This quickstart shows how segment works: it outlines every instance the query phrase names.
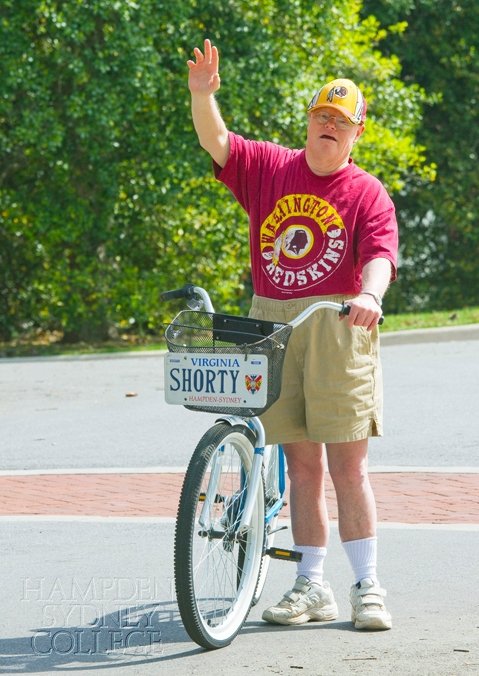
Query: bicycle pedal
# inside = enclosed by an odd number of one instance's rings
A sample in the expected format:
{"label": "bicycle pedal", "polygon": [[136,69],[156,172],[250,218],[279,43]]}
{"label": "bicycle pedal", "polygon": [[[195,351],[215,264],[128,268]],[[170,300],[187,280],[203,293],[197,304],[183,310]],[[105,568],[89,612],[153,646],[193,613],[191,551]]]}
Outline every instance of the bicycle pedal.
{"label": "bicycle pedal", "polygon": [[293,550],[289,550],[278,548],[272,547],[267,549],[265,553],[271,557],[269,558],[298,562],[302,560],[302,553]]}

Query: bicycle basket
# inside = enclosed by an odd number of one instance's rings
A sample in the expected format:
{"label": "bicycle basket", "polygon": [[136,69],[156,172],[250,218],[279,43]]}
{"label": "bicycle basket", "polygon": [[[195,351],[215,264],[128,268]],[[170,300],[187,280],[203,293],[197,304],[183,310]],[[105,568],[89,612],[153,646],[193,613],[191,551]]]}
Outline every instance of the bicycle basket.
{"label": "bicycle basket", "polygon": [[[213,396],[197,396],[195,403],[191,403],[192,397],[185,403],[181,402],[187,409],[217,413],[226,413],[248,417],[259,415],[265,411],[276,401],[280,394],[283,361],[292,326],[285,324],[221,314],[188,310],[184,310],[178,314],[166,330],[165,335],[169,351],[173,353],[225,356],[225,359],[195,359],[196,364],[204,361],[209,365],[213,362],[223,362],[226,367],[228,362],[240,367],[249,360],[255,364],[254,355],[261,355],[267,358],[267,372],[263,382],[257,378],[255,383],[254,375],[248,376],[241,371],[241,377],[246,378],[249,392],[247,401],[238,397],[235,403],[226,405]],[[263,384],[262,404],[256,405],[253,397]],[[200,374],[199,380],[204,381]],[[266,390],[266,400],[263,395]]]}

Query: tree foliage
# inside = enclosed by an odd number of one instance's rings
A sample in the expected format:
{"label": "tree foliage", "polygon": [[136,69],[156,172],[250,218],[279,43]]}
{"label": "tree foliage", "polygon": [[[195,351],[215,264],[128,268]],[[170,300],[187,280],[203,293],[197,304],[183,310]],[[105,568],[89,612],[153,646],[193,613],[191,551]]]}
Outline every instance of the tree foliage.
{"label": "tree foliage", "polygon": [[407,25],[402,33],[389,33],[384,45],[386,53],[398,55],[403,67],[402,76],[405,82],[418,82],[428,94],[421,126],[417,130],[418,141],[427,148],[427,159],[437,165],[437,178],[434,184],[419,184],[395,198],[402,225],[402,272],[400,282],[394,290],[396,301],[413,308],[423,304],[432,309],[444,309],[477,304],[479,289],[479,230],[478,226],[479,176],[477,166],[479,151],[479,126],[476,121],[479,98],[479,18],[477,0],[365,0],[364,15],[373,10],[385,25],[402,21]]}
{"label": "tree foliage", "polygon": [[213,289],[217,306],[236,310],[248,301],[248,238],[246,217],[225,189],[212,178],[210,161],[198,145],[190,118],[186,63],[194,47],[210,36],[220,48],[222,86],[218,98],[227,126],[246,136],[273,140],[297,147],[303,146],[306,127],[305,108],[315,89],[328,78],[346,76],[354,78],[364,90],[369,103],[368,130],[357,150],[357,162],[380,177],[392,192],[405,195],[419,187],[426,190],[434,176],[434,166],[425,159],[425,143],[416,142],[425,94],[416,83],[402,81],[398,57],[380,52],[386,38],[403,30],[400,23],[385,30],[373,16],[360,17],[362,2],[341,0],[325,4],[310,0],[190,0],[21,0],[3,0],[0,12],[0,333],[5,339],[30,327],[63,330],[65,340],[100,338],[131,328],[138,332],[157,331],[163,318],[157,292],[191,280]]}

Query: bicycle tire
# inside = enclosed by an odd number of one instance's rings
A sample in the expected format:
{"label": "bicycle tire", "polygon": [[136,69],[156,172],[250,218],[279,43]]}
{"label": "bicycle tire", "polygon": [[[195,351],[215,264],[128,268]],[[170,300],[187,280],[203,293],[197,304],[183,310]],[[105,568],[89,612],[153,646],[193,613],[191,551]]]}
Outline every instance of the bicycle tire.
{"label": "bicycle tire", "polygon": [[[241,509],[248,485],[254,453],[254,435],[248,427],[221,422],[207,431],[196,447],[187,470],[181,494],[176,525],[174,563],[177,600],[181,618],[188,634],[197,644],[207,649],[216,649],[229,645],[241,629],[250,611],[259,575],[264,547],[264,486],[260,480],[250,528],[246,538],[240,538],[235,530],[241,518]],[[208,498],[208,488],[212,491],[213,499]],[[217,481],[213,484],[217,472]]]}

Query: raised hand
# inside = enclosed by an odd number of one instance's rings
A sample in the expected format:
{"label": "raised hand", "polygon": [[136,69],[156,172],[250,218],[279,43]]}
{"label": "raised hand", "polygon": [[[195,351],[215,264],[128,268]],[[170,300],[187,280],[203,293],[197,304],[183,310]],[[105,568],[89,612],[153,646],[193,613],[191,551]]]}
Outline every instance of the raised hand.
{"label": "raised hand", "polygon": [[204,45],[204,54],[200,49],[196,47],[194,49],[195,60],[188,60],[187,63],[189,70],[189,75],[188,84],[191,94],[208,95],[214,94],[220,88],[220,77],[218,72],[219,58],[217,47],[211,45],[211,41],[205,38]]}

